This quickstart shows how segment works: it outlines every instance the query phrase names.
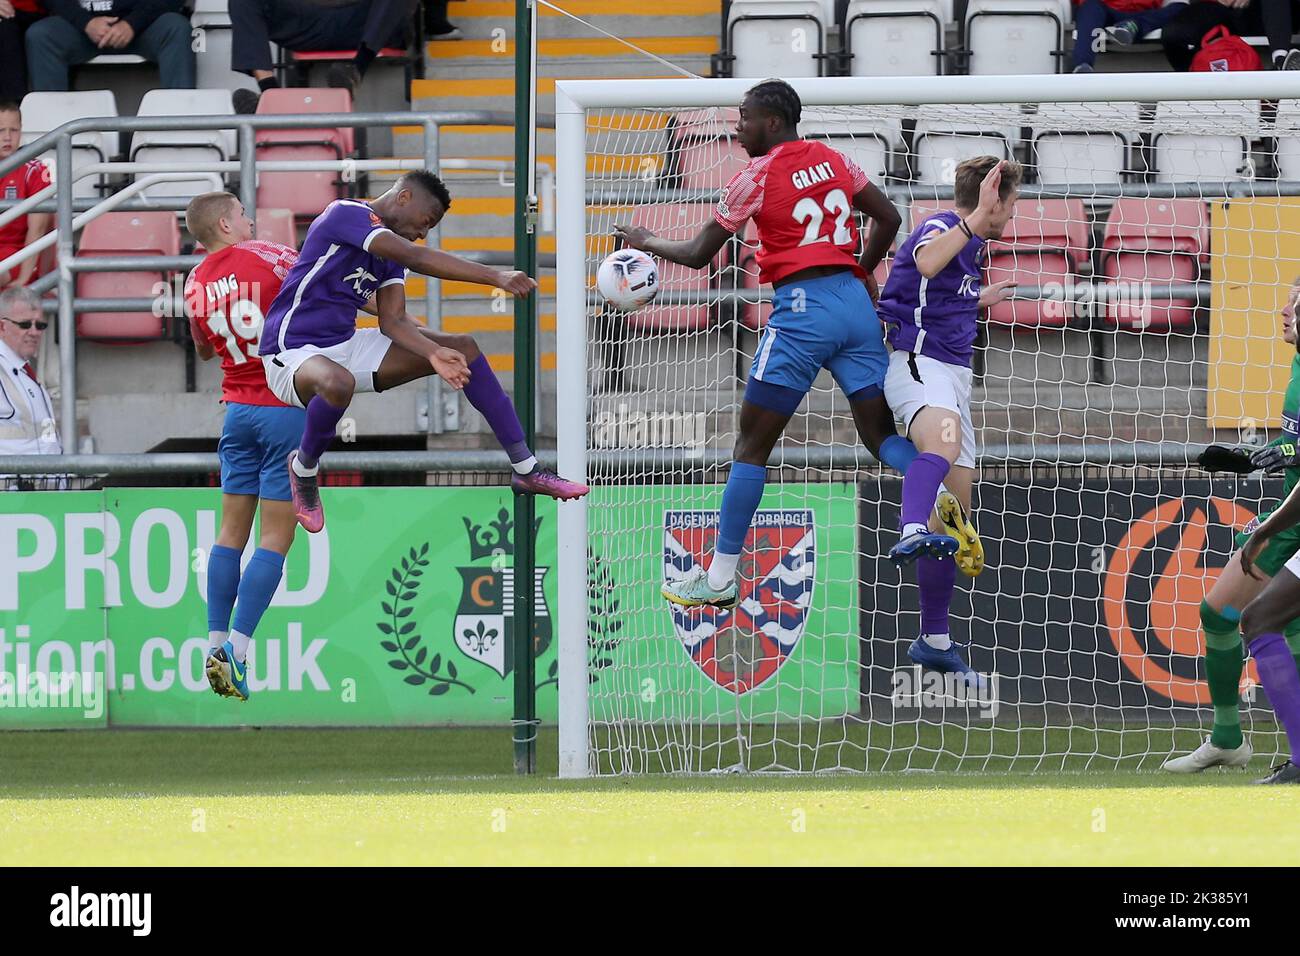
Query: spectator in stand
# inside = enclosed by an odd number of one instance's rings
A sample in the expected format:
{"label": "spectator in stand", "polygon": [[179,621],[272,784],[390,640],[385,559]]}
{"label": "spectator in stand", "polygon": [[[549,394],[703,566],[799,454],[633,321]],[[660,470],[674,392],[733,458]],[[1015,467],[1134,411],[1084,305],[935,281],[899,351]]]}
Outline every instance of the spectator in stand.
{"label": "spectator in stand", "polygon": [[45,0],[50,15],[30,27],[25,37],[31,89],[41,91],[65,91],[69,89],[69,69],[102,54],[136,54],[159,66],[162,89],[192,89],[196,81],[196,65],[188,16],[182,12],[183,0]]}
{"label": "spectator in stand", "polygon": [[[30,213],[17,218],[0,228],[0,261],[7,258],[48,233],[53,226],[53,213]],[[0,180],[0,198],[11,200],[27,198],[51,184],[49,168],[38,159],[33,159],[4,175]],[[21,142],[22,124],[19,103],[12,101],[0,101],[0,161],[5,160],[17,150]],[[0,273],[0,286],[26,286],[35,275],[39,256],[31,256],[19,266]]]}
{"label": "spectator in stand", "polygon": [[29,27],[45,15],[45,11],[39,0],[0,0],[0,100],[20,100],[28,91],[24,37]]}
{"label": "spectator in stand", "polygon": [[[253,76],[262,91],[279,86],[273,70],[270,46],[272,42],[290,51],[357,50],[352,62],[334,64],[328,72],[328,85],[356,91],[367,70],[381,49],[388,46],[406,47],[418,0],[243,0],[229,0],[229,14],[232,25],[232,70]],[[250,91],[235,91],[235,112],[250,113],[256,110],[257,96]]]}
{"label": "spectator in stand", "polygon": [[[26,288],[11,287],[0,293],[0,455],[62,454],[62,450],[50,395],[37,379],[32,363],[39,352],[47,321],[43,315],[40,299]],[[10,476],[1,479],[6,487],[37,487],[37,482],[31,479],[17,479]],[[56,477],[53,484],[40,482],[39,487],[60,487],[62,481]]]}
{"label": "spectator in stand", "polygon": [[1108,41],[1121,45],[1129,45],[1148,33],[1160,28],[1186,10],[1188,4],[1179,0],[1081,0],[1076,0],[1078,7],[1076,14],[1076,35],[1073,73],[1093,73],[1096,54],[1104,50]]}
{"label": "spectator in stand", "polygon": [[1297,5],[1294,0],[1203,0],[1187,7],[1181,14],[1162,28],[1162,42],[1167,58],[1175,71],[1188,71],[1206,33],[1216,26],[1225,26],[1237,36],[1267,35],[1270,55],[1268,59],[1274,70],[1300,70],[1300,51],[1293,46],[1292,41]]}
{"label": "spectator in stand", "polygon": [[424,28],[426,37],[431,40],[458,40],[463,38],[463,33],[453,24],[448,19],[448,0],[425,0],[424,7]]}

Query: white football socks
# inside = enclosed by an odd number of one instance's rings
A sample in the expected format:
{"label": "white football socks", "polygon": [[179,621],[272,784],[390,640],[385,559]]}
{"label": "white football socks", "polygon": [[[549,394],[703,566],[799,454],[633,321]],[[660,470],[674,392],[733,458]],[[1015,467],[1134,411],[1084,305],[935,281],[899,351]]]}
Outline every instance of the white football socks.
{"label": "white football socks", "polygon": [[521,475],[525,475],[531,472],[538,464],[537,460],[534,455],[522,461],[512,463],[512,469],[517,473]]}
{"label": "white football socks", "polygon": [[905,539],[914,534],[926,534],[930,532],[928,526],[920,523],[909,523],[904,526],[901,533],[901,537]]}
{"label": "white football socks", "polygon": [[245,661],[251,638],[237,631],[232,631],[229,638],[236,660],[241,663]]}
{"label": "white football socks", "polygon": [[709,585],[715,590],[719,591],[729,588],[734,581],[740,554],[726,554],[715,551],[708,572]]}
{"label": "white football socks", "polygon": [[952,645],[950,634],[946,634],[932,635],[931,634],[921,635],[924,642],[932,648],[938,650],[948,650]]}
{"label": "white football socks", "polygon": [[299,461],[296,454],[292,460],[292,470],[300,477],[311,477],[317,475],[319,468],[319,464],[310,468],[303,466]]}
{"label": "white football socks", "polygon": [[209,632],[209,652],[221,647],[227,640],[227,631],[214,630]]}

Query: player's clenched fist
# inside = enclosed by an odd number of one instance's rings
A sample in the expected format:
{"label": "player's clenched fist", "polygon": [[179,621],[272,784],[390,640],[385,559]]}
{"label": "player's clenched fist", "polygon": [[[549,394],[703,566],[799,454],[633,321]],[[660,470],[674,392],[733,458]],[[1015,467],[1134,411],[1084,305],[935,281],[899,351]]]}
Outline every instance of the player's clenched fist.
{"label": "player's clenched fist", "polygon": [[653,232],[643,227],[614,224],[613,229],[615,237],[622,240],[630,248],[645,250],[647,242],[656,236]]}
{"label": "player's clenched fist", "polygon": [[437,374],[445,381],[455,389],[461,389],[468,383],[471,375],[464,357],[459,351],[445,347],[438,347],[430,357],[430,363]]}
{"label": "player's clenched fist", "polygon": [[502,271],[495,286],[518,297],[526,296],[538,288],[537,281],[522,271]]}

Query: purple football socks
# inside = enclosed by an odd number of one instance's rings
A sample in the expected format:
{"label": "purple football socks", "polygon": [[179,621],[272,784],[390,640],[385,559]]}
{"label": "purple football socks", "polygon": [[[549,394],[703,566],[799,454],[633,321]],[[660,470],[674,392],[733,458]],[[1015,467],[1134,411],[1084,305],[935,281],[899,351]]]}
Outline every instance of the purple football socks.
{"label": "purple football socks", "polygon": [[916,456],[907,469],[903,482],[901,512],[901,522],[903,527],[914,524],[927,526],[936,501],[939,489],[950,468],[949,462],[943,457],[930,453],[923,453]]}
{"label": "purple football socks", "polygon": [[1260,634],[1250,642],[1250,653],[1254,657],[1259,676],[1278,720],[1285,730],[1291,749],[1291,759],[1293,763],[1300,763],[1300,674],[1283,635],[1276,632]]}
{"label": "purple football socks", "polygon": [[468,366],[472,377],[463,390],[469,403],[483,415],[497,439],[508,455],[513,464],[526,461],[534,456],[525,442],[523,429],[513,404],[502,388],[486,357],[481,354]]}
{"label": "purple football socks", "polygon": [[957,573],[956,562],[952,560],[941,560],[928,556],[917,559],[917,581],[919,593],[921,633],[925,635],[943,635],[949,633],[949,610]]}
{"label": "purple football socks", "polygon": [[346,406],[338,407],[329,403],[321,395],[315,395],[309,402],[306,408],[306,422],[297,457],[298,462],[302,467],[310,469],[317,465],[320,457],[335,436],[338,423],[346,411]]}

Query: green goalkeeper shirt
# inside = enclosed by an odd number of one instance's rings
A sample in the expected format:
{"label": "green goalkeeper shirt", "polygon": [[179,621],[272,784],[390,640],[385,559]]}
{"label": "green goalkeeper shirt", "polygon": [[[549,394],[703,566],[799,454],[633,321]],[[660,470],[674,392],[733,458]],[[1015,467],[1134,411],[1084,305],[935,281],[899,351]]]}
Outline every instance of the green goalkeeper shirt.
{"label": "green goalkeeper shirt", "polygon": [[[1282,434],[1269,444],[1276,445],[1288,442],[1295,443],[1300,432],[1300,351],[1292,359],[1290,379],[1285,394],[1281,419]],[[1300,480],[1300,468],[1288,468],[1285,473],[1282,495],[1283,500]]]}

